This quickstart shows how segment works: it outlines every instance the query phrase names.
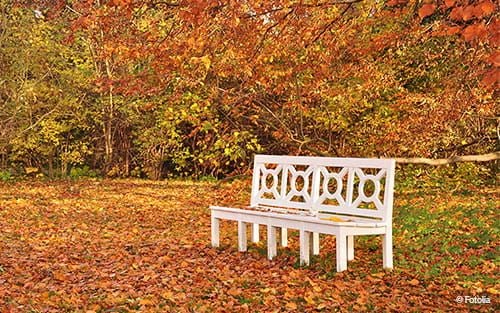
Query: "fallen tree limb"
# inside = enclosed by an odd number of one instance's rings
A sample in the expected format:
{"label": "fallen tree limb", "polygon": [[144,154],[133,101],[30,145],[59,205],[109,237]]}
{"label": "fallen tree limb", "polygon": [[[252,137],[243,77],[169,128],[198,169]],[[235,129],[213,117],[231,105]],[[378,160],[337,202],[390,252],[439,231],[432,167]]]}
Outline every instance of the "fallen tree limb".
{"label": "fallen tree limb", "polygon": [[458,162],[481,162],[492,161],[500,159],[500,151],[496,151],[491,153],[478,155],[474,155],[456,156],[449,158],[440,159],[420,158],[395,158],[397,163],[406,164],[416,164],[439,165],[443,165],[450,164]]}
{"label": "fallen tree limb", "polygon": [[[436,166],[450,164],[460,162],[481,162],[494,161],[500,159],[500,151],[490,153],[475,155],[456,156],[449,158],[434,159],[428,158],[394,158],[397,163],[404,164],[423,164]],[[334,157],[336,156],[321,151],[311,147],[307,145],[308,141],[304,141],[300,145],[296,143],[291,143],[292,145],[297,147],[300,149],[307,150],[311,152],[316,155],[326,157]]]}

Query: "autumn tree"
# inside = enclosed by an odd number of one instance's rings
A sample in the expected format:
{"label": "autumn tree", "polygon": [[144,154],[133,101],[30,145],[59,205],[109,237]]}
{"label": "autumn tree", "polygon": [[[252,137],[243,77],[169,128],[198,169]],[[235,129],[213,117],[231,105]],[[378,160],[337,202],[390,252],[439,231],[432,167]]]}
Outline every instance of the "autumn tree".
{"label": "autumn tree", "polygon": [[89,82],[83,74],[87,65],[86,56],[76,52],[81,48],[78,44],[71,46],[64,44],[61,25],[53,24],[46,21],[46,16],[41,11],[23,10],[3,0],[1,20],[0,62],[3,68],[0,74],[0,152],[5,167],[8,160],[14,167],[21,166],[45,169],[50,176],[57,174],[66,174],[70,164],[81,164],[87,161],[86,157],[91,153],[90,142],[84,134],[92,130],[86,106],[93,98],[86,90]]}
{"label": "autumn tree", "polygon": [[101,137],[86,133],[89,141],[97,143],[93,151],[95,165],[111,175],[147,172],[152,177],[159,178],[167,172],[177,175],[208,175],[221,176],[236,170],[245,171],[252,153],[301,153],[321,155],[386,157],[449,157],[465,154],[479,154],[498,150],[497,104],[494,91],[498,85],[498,21],[496,4],[490,1],[372,1],[350,0],[320,1],[153,1],[114,0],[110,1],[43,1],[24,4],[32,9],[41,9],[53,25],[72,26],[65,35],[69,42],[82,42],[92,67],[88,89],[89,93],[98,95],[92,105],[95,124],[101,127]]}

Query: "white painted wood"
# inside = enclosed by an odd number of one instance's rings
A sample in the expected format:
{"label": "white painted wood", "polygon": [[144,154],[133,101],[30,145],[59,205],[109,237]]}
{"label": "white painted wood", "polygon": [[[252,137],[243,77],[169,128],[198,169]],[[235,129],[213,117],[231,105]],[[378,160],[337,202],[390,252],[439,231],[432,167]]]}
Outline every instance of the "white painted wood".
{"label": "white painted wood", "polygon": [[320,253],[320,235],[318,232],[314,232],[312,237],[313,247],[312,251],[313,255],[319,255]]}
{"label": "white painted wood", "polygon": [[347,236],[347,257],[348,261],[350,261],[354,260],[354,236]]}
{"label": "white painted wood", "polygon": [[[318,179],[321,179],[321,175],[323,178],[323,183],[321,186],[319,181],[317,183],[319,188],[317,201],[314,202],[314,206],[317,211],[320,209],[320,205],[328,199],[334,199],[338,202],[340,206],[346,206],[346,200],[342,196],[342,191],[344,187],[343,179],[348,172],[348,168],[342,168],[342,170],[337,173],[331,173],[324,167],[320,167],[319,170],[320,175],[318,175]],[[328,187],[329,182],[331,179],[335,179],[337,186],[336,191],[332,194]]]}
{"label": "white painted wood", "polygon": [[300,255],[300,266],[304,265],[308,266],[310,263],[311,238],[311,232],[306,231],[302,229],[301,229],[299,233]]}
{"label": "white painted wood", "polygon": [[281,233],[280,238],[281,246],[283,247],[287,247],[288,245],[288,229],[284,227],[281,227],[280,230]]}
{"label": "white painted wood", "polygon": [[272,260],[276,255],[277,257],[277,243],[276,238],[277,236],[276,227],[269,225],[267,227],[267,255],[269,260]]}
{"label": "white painted wood", "polygon": [[253,162],[260,163],[289,164],[300,165],[313,165],[328,166],[343,167],[366,168],[384,168],[389,167],[395,161],[392,159],[358,158],[347,158],[325,157],[301,156],[291,156],[269,155],[256,155]]}
{"label": "white painted wood", "polygon": [[253,239],[251,239],[253,243],[258,243],[260,240],[260,234],[259,230],[260,226],[258,223],[254,223],[252,226],[251,237]]}
{"label": "white painted wood", "polygon": [[[348,168],[347,189],[347,193],[345,201],[346,205],[345,207],[350,208],[352,203],[353,198],[354,182],[354,174],[355,176],[354,168]],[[343,209],[342,205],[339,209]],[[334,210],[337,212],[338,212],[338,210]]]}
{"label": "white painted wood", "polygon": [[[289,220],[301,222],[306,222],[318,225],[318,226],[323,225],[328,227],[335,226],[340,226],[361,228],[386,227],[388,223],[377,220],[370,221],[367,219],[359,219],[352,217],[347,217],[352,220],[348,222],[335,222],[327,220],[318,219],[317,217],[290,213],[280,213],[264,211],[247,210],[243,209],[235,208],[214,207],[210,207],[214,216],[222,219],[241,220],[245,220],[246,222],[260,224],[268,224],[270,221]],[[287,227],[290,228],[299,229],[296,227]]]}
{"label": "white painted wood", "polygon": [[238,251],[242,252],[247,251],[247,234],[246,223],[242,221],[238,221]]}
{"label": "white painted wood", "polygon": [[387,174],[385,190],[384,197],[384,205],[386,214],[383,220],[390,222],[391,228],[392,226],[392,222],[393,200],[394,187],[395,173],[395,164],[396,164],[394,160],[392,160],[392,162],[387,170]]}
{"label": "white painted wood", "polygon": [[[309,264],[310,248],[313,254],[319,254],[319,233],[337,236],[337,270],[341,271],[347,269],[347,261],[354,258],[354,236],[367,235],[383,235],[383,258],[384,268],[393,268],[392,237],[392,219],[395,160],[385,159],[340,158],[256,155],[254,162],[254,169],[252,183],[251,208],[246,209],[211,206],[212,220],[212,243],[214,247],[219,245],[219,219],[238,220],[239,248],[246,250],[246,227],[241,226],[245,223],[252,223],[252,242],[259,242],[259,224],[267,225],[268,229],[268,258],[276,256],[276,228],[281,227],[280,241],[282,246],[287,246],[287,228],[300,230],[301,263]],[[368,196],[365,192],[366,183],[374,184],[374,192]],[[335,180],[337,190],[328,190],[329,180]],[[295,184],[299,179],[304,182],[300,185]],[[363,207],[364,204],[370,204],[374,207]],[[245,238],[241,228],[245,228]]]}
{"label": "white painted wood", "polygon": [[211,243],[212,247],[219,247],[219,226],[220,222],[219,219],[214,217],[212,213],[211,222]]}
{"label": "white painted wood", "polygon": [[253,208],[254,207],[258,205],[258,198],[260,178],[261,175],[260,170],[260,163],[256,162],[254,162],[253,173],[252,180],[251,199],[250,204]]}
{"label": "white painted wood", "polygon": [[393,252],[392,233],[392,229],[390,228],[388,229],[387,229],[385,235],[384,233],[382,237],[383,247],[383,267],[386,269],[392,269],[393,267]]}
{"label": "white painted wood", "polygon": [[246,211],[239,210],[234,212],[235,209],[230,210],[212,209],[213,214],[218,218],[223,219],[238,221],[240,220],[249,223],[264,223],[272,225],[294,229],[306,229],[313,232],[335,235],[339,227],[343,227],[351,235],[372,235],[385,233],[387,225],[379,223],[334,223],[318,220],[313,217],[306,217],[290,214],[280,214],[264,212]]}
{"label": "white painted wood", "polygon": [[387,269],[393,269],[393,250],[392,227],[392,222],[393,200],[394,185],[395,173],[395,161],[393,160],[388,169],[388,173],[386,181],[386,186],[384,198],[384,204],[386,212],[384,219],[387,223],[386,231],[382,238],[383,244],[383,267]]}
{"label": "white painted wood", "polygon": [[336,237],[336,262],[337,272],[341,272],[347,269],[347,248],[346,237],[345,233],[341,232],[339,232],[339,233]]}

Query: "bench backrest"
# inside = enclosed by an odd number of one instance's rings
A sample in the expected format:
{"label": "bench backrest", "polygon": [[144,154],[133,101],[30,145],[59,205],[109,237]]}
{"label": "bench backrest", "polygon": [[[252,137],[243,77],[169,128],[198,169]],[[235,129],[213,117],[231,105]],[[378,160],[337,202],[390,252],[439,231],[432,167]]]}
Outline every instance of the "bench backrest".
{"label": "bench backrest", "polygon": [[393,193],[395,169],[395,160],[387,159],[315,157],[295,156],[255,155],[254,164],[251,201],[251,206],[266,206],[307,211],[315,215],[322,214],[336,214],[372,218],[384,221],[392,221]]}

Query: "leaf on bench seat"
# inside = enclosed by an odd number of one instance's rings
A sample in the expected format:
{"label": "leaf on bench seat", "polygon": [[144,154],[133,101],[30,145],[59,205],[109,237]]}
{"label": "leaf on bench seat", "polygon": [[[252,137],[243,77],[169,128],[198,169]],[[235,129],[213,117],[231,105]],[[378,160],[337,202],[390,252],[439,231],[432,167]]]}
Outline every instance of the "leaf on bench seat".
{"label": "leaf on bench seat", "polygon": [[337,222],[348,222],[352,221],[349,219],[345,219],[333,216],[332,217],[322,218],[322,220],[325,220]]}

